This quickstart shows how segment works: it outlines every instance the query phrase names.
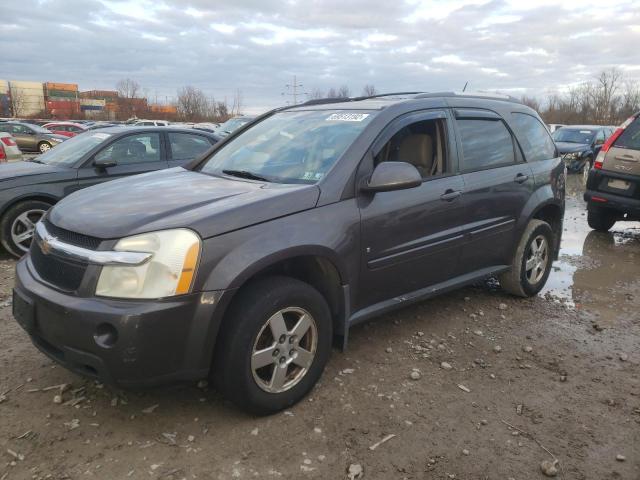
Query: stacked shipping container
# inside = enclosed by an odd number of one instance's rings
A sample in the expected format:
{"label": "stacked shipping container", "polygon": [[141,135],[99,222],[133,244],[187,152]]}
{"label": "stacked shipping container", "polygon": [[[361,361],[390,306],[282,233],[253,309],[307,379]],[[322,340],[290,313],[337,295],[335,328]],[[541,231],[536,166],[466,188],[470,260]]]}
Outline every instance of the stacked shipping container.
{"label": "stacked shipping container", "polygon": [[46,95],[46,100],[47,112],[58,117],[70,117],[78,115],[80,111],[80,105],[78,101],[78,97],[79,93],[77,84],[65,83],[48,82],[44,84],[44,88]]}
{"label": "stacked shipping container", "polygon": [[12,112],[14,116],[31,116],[39,114],[45,110],[45,100],[43,88],[43,84],[38,82],[13,81],[9,81],[9,92],[12,99],[13,106],[15,111]]}

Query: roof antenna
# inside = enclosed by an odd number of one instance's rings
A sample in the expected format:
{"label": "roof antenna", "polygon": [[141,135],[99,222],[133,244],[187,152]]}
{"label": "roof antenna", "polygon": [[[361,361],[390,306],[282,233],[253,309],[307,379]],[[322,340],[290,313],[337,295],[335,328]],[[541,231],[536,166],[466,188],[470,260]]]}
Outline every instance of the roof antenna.
{"label": "roof antenna", "polygon": [[468,84],[468,80],[466,83],[465,81],[465,84],[462,90],[462,92],[465,92]]}

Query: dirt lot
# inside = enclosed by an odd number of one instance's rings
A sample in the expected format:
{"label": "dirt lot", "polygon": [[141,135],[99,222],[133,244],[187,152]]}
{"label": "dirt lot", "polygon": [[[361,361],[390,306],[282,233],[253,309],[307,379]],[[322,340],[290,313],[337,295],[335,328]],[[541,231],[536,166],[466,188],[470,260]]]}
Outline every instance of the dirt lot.
{"label": "dirt lot", "polygon": [[[347,478],[350,465],[354,479],[360,465],[365,479],[543,479],[540,461],[558,458],[558,479],[640,479],[640,224],[619,223],[609,235],[589,231],[576,176],[569,178],[571,187],[561,256],[544,294],[527,301],[506,296],[489,281],[389,315],[353,330],[348,351],[335,351],[322,379],[309,398],[289,411],[266,418],[250,418],[224,402],[213,390],[191,386],[143,392],[117,391],[73,375],[40,354],[12,319],[10,301],[14,262],[4,257],[0,263],[0,393],[0,479],[106,479]],[[70,384],[58,405],[54,400],[60,389],[43,390],[57,384]],[[373,448],[390,434],[395,436]]]}

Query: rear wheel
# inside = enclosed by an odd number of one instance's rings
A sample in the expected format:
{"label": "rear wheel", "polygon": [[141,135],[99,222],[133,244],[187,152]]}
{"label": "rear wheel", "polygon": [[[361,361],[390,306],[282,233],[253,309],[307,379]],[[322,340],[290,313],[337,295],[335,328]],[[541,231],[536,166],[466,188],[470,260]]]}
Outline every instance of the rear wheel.
{"label": "rear wheel", "polygon": [[527,297],[535,295],[542,289],[546,282],[550,273],[553,255],[554,244],[554,234],[549,224],[540,220],[531,220],[523,233],[512,262],[511,269],[499,276],[499,280],[502,287],[507,292],[517,296]]}
{"label": "rear wheel", "polygon": [[609,231],[613,226],[616,223],[617,217],[616,213],[605,209],[588,209],[587,221],[589,226],[596,231],[605,232]]}
{"label": "rear wheel", "polygon": [[31,200],[16,204],[7,211],[0,222],[0,241],[7,252],[16,257],[20,257],[26,253],[29,249],[35,228],[35,225],[42,217],[51,206],[49,203],[37,200]]}
{"label": "rear wheel", "polygon": [[308,284],[295,279],[284,277],[269,277],[251,283],[238,293],[226,317],[224,326],[219,338],[213,369],[214,382],[228,399],[246,411],[261,415],[274,413],[288,407],[301,400],[311,389],[320,377],[330,354],[332,333],[331,317],[328,305],[320,293]]}
{"label": "rear wheel", "polygon": [[38,144],[38,149],[40,153],[44,153],[48,151],[52,148],[52,145],[50,143],[46,142],[42,142]]}
{"label": "rear wheel", "polygon": [[586,187],[589,174],[590,170],[592,167],[592,160],[589,156],[586,160],[582,170],[582,176],[583,186],[585,186]]}

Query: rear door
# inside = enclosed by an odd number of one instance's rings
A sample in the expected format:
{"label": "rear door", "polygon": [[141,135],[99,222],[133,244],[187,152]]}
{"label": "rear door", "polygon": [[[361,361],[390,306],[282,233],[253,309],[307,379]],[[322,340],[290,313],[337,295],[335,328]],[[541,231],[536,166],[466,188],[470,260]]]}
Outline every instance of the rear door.
{"label": "rear door", "polygon": [[384,131],[374,145],[370,154],[376,164],[385,161],[400,161],[413,164],[423,175],[423,184],[411,189],[374,193],[360,192],[358,200],[361,216],[362,259],[359,292],[356,308],[362,308],[406,293],[413,292],[442,282],[456,275],[463,241],[461,231],[464,215],[461,200],[463,180],[457,173],[455,145],[445,110],[411,114],[397,119]]}
{"label": "rear door", "polygon": [[[122,177],[168,168],[165,150],[161,141],[161,134],[157,132],[143,132],[128,135],[121,137],[106,145],[91,158],[84,167],[80,168],[78,173],[79,183],[79,188],[83,188],[106,181]],[[97,168],[92,165],[95,160],[112,160],[116,162],[115,166],[104,168]]]}
{"label": "rear door", "polygon": [[484,110],[458,109],[455,113],[458,144],[465,191],[462,204],[465,218],[463,228],[466,244],[460,263],[464,273],[477,272],[500,265],[506,265],[510,263],[515,240],[516,222],[534,189],[533,173],[522,157],[512,133],[502,118],[494,112]]}
{"label": "rear door", "polygon": [[193,160],[204,153],[214,145],[213,141],[206,136],[192,133],[174,132],[167,132],[168,147],[168,162],[170,167],[174,167],[181,166]]}
{"label": "rear door", "polygon": [[631,123],[615,141],[606,154],[602,169],[624,174],[640,176],[640,116]]}

